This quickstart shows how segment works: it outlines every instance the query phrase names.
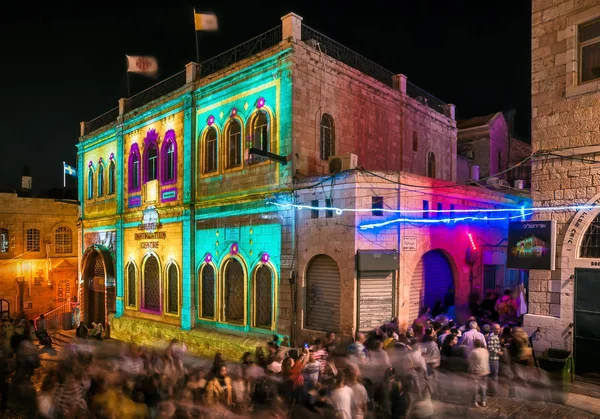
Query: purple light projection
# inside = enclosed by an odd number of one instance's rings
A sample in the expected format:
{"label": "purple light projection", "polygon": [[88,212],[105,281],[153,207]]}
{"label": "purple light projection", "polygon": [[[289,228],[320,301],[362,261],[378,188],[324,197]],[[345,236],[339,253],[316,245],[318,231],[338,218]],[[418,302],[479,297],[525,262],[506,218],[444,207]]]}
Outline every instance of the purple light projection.
{"label": "purple light projection", "polygon": [[231,111],[231,117],[235,117],[237,114],[237,108],[233,108]]}
{"label": "purple light projection", "polygon": [[111,161],[114,160],[114,153],[111,153],[109,157],[110,162]]}
{"label": "purple light projection", "polygon": [[239,248],[237,243],[233,243],[231,246],[230,250],[230,254],[233,255],[237,255],[239,251]]}
{"label": "purple light projection", "polygon": [[261,262],[266,264],[267,263],[269,262],[269,257],[268,253],[264,252],[261,257]]}
{"label": "purple light projection", "polygon": [[143,161],[143,170],[144,182],[148,182],[149,174],[148,153],[153,147],[157,153],[157,170],[161,171],[160,170],[160,163],[159,154],[158,141],[159,135],[155,129],[150,129],[147,133],[144,139],[144,149],[142,163]]}
{"label": "purple light projection", "polygon": [[210,115],[207,120],[207,125],[210,126],[214,123],[215,119],[213,115]]}
{"label": "purple light projection", "polygon": [[141,190],[140,173],[140,168],[141,164],[140,159],[140,153],[138,144],[134,143],[131,147],[129,154],[128,165],[128,188],[129,192],[138,192]]}
{"label": "purple light projection", "polygon": [[213,259],[211,254],[209,253],[207,253],[204,259],[204,262],[208,264],[211,263]]}
{"label": "purple light projection", "polygon": [[265,99],[262,97],[260,97],[257,101],[256,107],[260,109],[260,108],[264,107],[265,103]]}
{"label": "purple light projection", "polygon": [[[177,161],[178,152],[177,147],[175,131],[171,129],[166,132],[164,138],[161,151],[162,168],[161,173],[161,184],[166,185],[173,184],[177,182],[177,170],[178,166]],[[173,146],[173,158],[174,162],[173,173],[173,177],[171,178],[168,177],[168,149],[170,144],[174,145]]]}
{"label": "purple light projection", "polygon": [[93,163],[91,160],[88,165],[89,168],[92,168],[93,167]]}

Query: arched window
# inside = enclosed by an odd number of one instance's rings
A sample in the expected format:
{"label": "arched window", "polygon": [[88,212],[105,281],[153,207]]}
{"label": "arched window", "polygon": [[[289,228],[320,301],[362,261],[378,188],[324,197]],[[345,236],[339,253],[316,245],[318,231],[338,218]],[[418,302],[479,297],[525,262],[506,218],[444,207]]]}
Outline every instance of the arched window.
{"label": "arched window", "polygon": [[416,131],[413,131],[412,145],[413,151],[418,151],[418,135]]}
{"label": "arched window", "polygon": [[253,327],[271,329],[273,325],[273,273],[271,269],[268,265],[262,265],[255,269],[253,293]]}
{"label": "arched window", "polygon": [[228,141],[227,160],[227,168],[233,168],[241,166],[242,160],[242,151],[241,124],[236,120],[232,120],[228,127],[227,134]]}
{"label": "arched window", "polygon": [[166,272],[166,284],[165,289],[167,290],[166,301],[166,312],[170,314],[175,314],[176,316],[179,312],[179,271],[177,265],[171,261],[168,266]]}
{"label": "arched window", "polygon": [[141,190],[140,177],[140,156],[138,144],[134,143],[131,148],[129,155],[128,174],[129,188],[128,188],[130,192],[135,192]]}
{"label": "arched window", "polygon": [[433,178],[437,177],[436,176],[436,161],[435,154],[432,152],[428,152],[427,157],[427,176]]}
{"label": "arched window", "polygon": [[153,255],[149,255],[145,261],[143,268],[143,305],[144,309],[155,312],[160,312],[161,308],[161,298],[160,269],[158,259]]}
{"label": "arched window", "polygon": [[108,195],[114,195],[115,193],[115,182],[116,180],[115,165],[114,161],[110,161],[109,165],[108,174]]}
{"label": "arched window", "polygon": [[321,119],[320,126],[320,158],[323,160],[328,160],[329,157],[335,154],[335,140],[333,120],[331,116],[327,114],[323,114]]}
{"label": "arched window", "polygon": [[55,249],[55,253],[60,254],[69,254],[73,252],[72,243],[72,231],[69,227],[65,226],[61,226],[56,229],[54,236]]}
{"label": "arched window", "polygon": [[31,252],[40,252],[40,230],[36,229],[27,229],[26,234],[26,251]]}
{"label": "arched window", "polygon": [[309,264],[306,272],[305,305],[305,323],[307,328],[315,330],[327,331],[325,330],[335,331],[339,330],[341,311],[340,304],[341,300],[340,287],[340,272],[337,264],[334,259],[326,255],[321,254],[313,258]]}
{"label": "arched window", "polygon": [[162,169],[162,182],[166,184],[175,183],[177,178],[177,145],[175,139],[175,134],[173,130],[169,130],[165,135],[162,147],[162,153],[161,155],[163,168]]}
{"label": "arched window", "polygon": [[579,254],[581,258],[600,258],[600,215],[596,216],[587,229],[584,235],[580,245]]}
{"label": "arched window", "polygon": [[[252,128],[252,147],[261,150],[265,151],[269,151],[270,146],[269,135],[269,130],[268,121],[266,113],[261,111],[262,112],[258,112],[253,121]],[[253,162],[259,162],[266,160],[262,157],[258,156],[253,156],[252,159]]]}
{"label": "arched window", "polygon": [[218,167],[218,161],[217,134],[217,130],[212,127],[207,130],[205,137],[204,144],[204,173],[211,173],[217,171]]}
{"label": "arched window", "polygon": [[4,253],[9,252],[9,230],[5,228],[1,228],[3,229],[0,229],[0,253]]}
{"label": "arched window", "polygon": [[126,300],[127,306],[131,307],[135,307],[137,302],[136,287],[137,282],[136,279],[136,268],[134,262],[130,261],[127,266],[126,273],[127,274],[126,281],[126,287],[127,285],[126,294]]}
{"label": "arched window", "polygon": [[226,261],[224,269],[223,282],[223,313],[224,321],[236,323],[243,323],[245,318],[244,314],[246,309],[245,302],[245,277],[244,270],[239,260],[231,258]]}
{"label": "arched window", "polygon": [[215,270],[213,266],[209,264],[203,264],[199,271],[198,278],[199,282],[198,286],[199,298],[199,317],[207,319],[215,319]]}
{"label": "arched window", "polygon": [[104,196],[104,168],[103,164],[99,164],[98,166],[97,187],[97,196],[100,197]]}
{"label": "arched window", "polygon": [[88,171],[88,180],[87,184],[88,192],[87,196],[88,200],[90,200],[94,198],[94,178],[93,169],[90,167]]}
{"label": "arched window", "polygon": [[146,152],[145,165],[145,182],[156,180],[158,173],[158,157],[157,148],[155,144],[152,143],[147,146]]}

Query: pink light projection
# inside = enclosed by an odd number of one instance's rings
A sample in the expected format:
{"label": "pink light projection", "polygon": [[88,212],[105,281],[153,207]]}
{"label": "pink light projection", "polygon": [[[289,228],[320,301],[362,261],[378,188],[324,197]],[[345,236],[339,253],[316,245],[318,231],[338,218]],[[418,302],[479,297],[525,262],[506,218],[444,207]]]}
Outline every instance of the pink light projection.
{"label": "pink light projection", "polygon": [[233,243],[231,246],[230,250],[230,254],[235,255],[237,255],[239,251],[239,248],[237,243]]}
{"label": "pink light projection", "polygon": [[269,257],[268,253],[264,252],[261,257],[261,262],[264,263],[268,263],[269,261]]}
{"label": "pink light projection", "polygon": [[260,109],[260,108],[264,107],[265,103],[265,99],[262,97],[260,97],[257,102],[256,107]]}
{"label": "pink light projection", "polygon": [[207,125],[210,126],[214,123],[215,119],[213,115],[210,115],[207,120]]}

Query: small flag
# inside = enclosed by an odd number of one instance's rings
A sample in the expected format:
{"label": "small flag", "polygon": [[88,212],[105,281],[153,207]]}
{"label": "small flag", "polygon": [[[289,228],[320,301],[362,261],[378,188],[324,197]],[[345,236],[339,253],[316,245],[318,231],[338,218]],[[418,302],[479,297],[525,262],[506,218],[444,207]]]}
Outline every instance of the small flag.
{"label": "small flag", "polygon": [[137,73],[148,75],[155,75],[158,70],[158,64],[156,58],[152,57],[138,56],[127,56],[128,62],[128,72]]}
{"label": "small flag", "polygon": [[77,172],[75,168],[63,162],[64,174],[66,174],[75,177],[77,176]]}
{"label": "small flag", "polygon": [[194,15],[195,31],[214,31],[218,30],[218,21],[216,15],[211,13],[207,14],[196,13],[194,10]]}

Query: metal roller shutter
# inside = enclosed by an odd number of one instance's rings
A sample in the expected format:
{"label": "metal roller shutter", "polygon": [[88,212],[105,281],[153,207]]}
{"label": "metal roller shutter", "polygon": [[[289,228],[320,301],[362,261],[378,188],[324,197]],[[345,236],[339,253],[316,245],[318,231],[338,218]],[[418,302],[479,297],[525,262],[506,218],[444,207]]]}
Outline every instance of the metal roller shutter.
{"label": "metal roller shutter", "polygon": [[394,288],[392,272],[380,272],[369,271],[360,273],[359,288],[359,331],[366,331],[374,330],[385,322],[390,320],[393,316],[393,290]]}
{"label": "metal roller shutter", "polygon": [[409,323],[418,317],[420,308],[426,305],[433,309],[436,301],[441,300],[443,304],[444,297],[448,290],[453,284],[453,276],[451,267],[445,255],[441,251],[433,250],[424,254],[416,268],[411,281],[409,308]]}
{"label": "metal roller shutter", "polygon": [[332,331],[339,331],[340,319],[340,275],[338,267],[336,263],[331,257],[324,255],[318,255],[311,261],[307,271],[306,302],[306,327],[313,330]]}

